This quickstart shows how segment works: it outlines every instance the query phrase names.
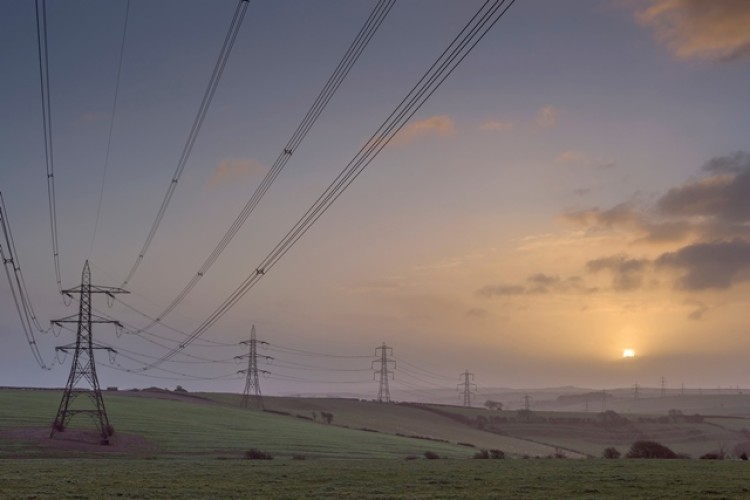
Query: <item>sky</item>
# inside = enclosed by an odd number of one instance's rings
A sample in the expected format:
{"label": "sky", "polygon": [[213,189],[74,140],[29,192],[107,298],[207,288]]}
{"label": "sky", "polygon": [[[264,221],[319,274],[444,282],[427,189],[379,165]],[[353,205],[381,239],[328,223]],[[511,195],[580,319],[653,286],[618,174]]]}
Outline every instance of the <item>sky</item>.
{"label": "sky", "polygon": [[[130,325],[130,333],[97,326],[94,338],[119,350],[115,359],[97,358],[101,386],[152,386],[242,392],[245,345],[254,324],[261,347],[264,394],[341,393],[376,397],[371,361],[383,341],[392,348],[397,367],[390,388],[403,400],[437,388],[455,389],[461,371],[470,370],[479,389],[566,386],[604,388],[659,385],[663,376],[667,387],[750,387],[747,365],[750,276],[750,4],[742,0],[663,0],[587,1],[518,0],[385,149],[270,272],[201,337],[167,362],[143,372],[142,367],[177,346],[247,278],[363,145],[482,4],[478,1],[398,1],[315,125],[226,250],[184,301],[159,324],[139,333],[150,321],[132,309],[156,317],[194,276],[266,174],[376,3],[337,0],[251,2],[212,102],[159,229],[121,303],[95,297],[95,308]],[[78,286],[86,259],[96,285],[120,286],[138,255],[171,182],[237,3],[231,0],[47,1],[50,98],[60,265],[63,288]],[[57,294],[50,229],[34,2],[15,0],[0,5],[0,186],[31,301],[42,324],[77,312]],[[5,277],[0,280],[0,385],[63,387],[72,358],[55,354],[55,347],[75,340],[70,330],[35,334],[49,370],[34,363]],[[116,86],[126,10],[127,24],[119,82]]]}

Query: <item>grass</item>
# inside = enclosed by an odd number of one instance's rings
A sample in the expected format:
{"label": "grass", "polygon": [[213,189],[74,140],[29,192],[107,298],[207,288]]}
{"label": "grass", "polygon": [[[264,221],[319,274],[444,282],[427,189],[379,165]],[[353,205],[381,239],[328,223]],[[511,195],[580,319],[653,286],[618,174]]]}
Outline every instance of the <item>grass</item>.
{"label": "grass", "polygon": [[460,498],[513,498],[536,499],[561,498],[600,499],[639,498],[748,498],[750,487],[746,482],[748,462],[625,460],[366,460],[258,461],[201,459],[197,460],[78,460],[74,464],[55,460],[5,460],[0,471],[0,488],[3,498],[149,498],[169,499],[186,498],[398,498],[431,499]]}
{"label": "grass", "polygon": [[[295,454],[316,457],[357,458],[400,458],[412,454],[420,455],[428,449],[443,456],[457,458],[470,456],[471,450],[453,444],[409,439],[391,435],[348,429],[264,412],[225,407],[219,405],[130,396],[122,394],[105,394],[105,401],[110,419],[116,430],[115,438],[130,434],[138,435],[154,445],[148,455],[223,454],[238,456],[248,449],[256,448],[280,457],[288,457]],[[23,450],[39,453],[38,449],[4,439],[2,430],[27,427],[48,428],[59,403],[60,393],[56,391],[0,391],[0,441],[3,445],[0,456],[15,456]],[[73,419],[71,428],[90,426],[90,421]]]}

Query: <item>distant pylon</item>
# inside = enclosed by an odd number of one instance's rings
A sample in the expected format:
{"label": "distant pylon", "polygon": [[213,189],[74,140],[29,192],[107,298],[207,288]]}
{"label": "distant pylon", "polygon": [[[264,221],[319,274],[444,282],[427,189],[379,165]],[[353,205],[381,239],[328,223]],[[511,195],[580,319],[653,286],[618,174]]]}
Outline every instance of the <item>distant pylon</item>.
{"label": "distant pylon", "polygon": [[240,342],[241,345],[248,345],[249,349],[248,355],[236,356],[236,359],[247,357],[248,361],[247,369],[238,371],[238,373],[242,373],[246,374],[246,382],[244,390],[242,403],[244,408],[249,407],[249,400],[251,396],[254,398],[257,409],[263,409],[263,404],[261,390],[259,380],[259,372],[265,374],[270,372],[258,368],[258,356],[269,360],[274,358],[270,356],[257,355],[257,344],[267,344],[267,342],[257,340],[255,326],[253,325],[251,329],[251,338],[247,341]]}
{"label": "distant pylon", "polygon": [[634,385],[633,392],[633,396],[635,400],[637,400],[639,399],[639,395],[640,387],[638,383],[635,383]]}
{"label": "distant pylon", "polygon": [[[387,346],[385,342],[383,342],[382,346],[375,348],[376,355],[380,359],[373,360],[371,364],[380,363],[380,369],[374,372],[373,377],[379,377],[379,388],[377,400],[380,402],[390,403],[389,380],[389,375],[395,379],[395,375],[393,371],[396,367],[396,361],[389,358],[389,351],[391,357],[393,354],[393,349]],[[393,363],[393,369],[390,368],[390,363]]]}
{"label": "distant pylon", "polygon": [[[99,431],[101,444],[109,444],[109,439],[115,431],[109,422],[97,376],[94,355],[94,350],[105,350],[113,355],[114,349],[94,343],[92,327],[93,323],[113,323],[120,327],[119,322],[92,315],[91,294],[105,294],[112,299],[115,294],[129,293],[123,289],[91,285],[91,275],[88,261],[86,261],[82,274],[81,286],[72,289],[62,290],[63,294],[70,297],[74,294],[80,295],[79,314],[53,321],[54,324],[77,323],[76,343],[56,347],[56,351],[67,352],[73,350],[73,357],[69,377],[49,437],[53,437],[55,433],[64,431],[72,417],[79,414],[88,415],[93,419]],[[84,379],[90,388],[81,388],[77,386]],[[79,395],[88,398],[88,405],[78,400]]]}
{"label": "distant pylon", "polygon": [[663,375],[661,378],[661,382],[660,395],[663,399],[666,395],[666,379]]}
{"label": "distant pylon", "polygon": [[526,394],[525,394],[523,398],[524,406],[524,410],[529,411],[530,411],[531,407],[531,405],[530,403],[532,398],[528,393]]}
{"label": "distant pylon", "polygon": [[459,391],[463,390],[463,407],[471,407],[471,394],[476,393],[477,387],[475,383],[469,381],[474,379],[474,374],[467,371],[459,375],[459,379],[463,381],[458,385]]}

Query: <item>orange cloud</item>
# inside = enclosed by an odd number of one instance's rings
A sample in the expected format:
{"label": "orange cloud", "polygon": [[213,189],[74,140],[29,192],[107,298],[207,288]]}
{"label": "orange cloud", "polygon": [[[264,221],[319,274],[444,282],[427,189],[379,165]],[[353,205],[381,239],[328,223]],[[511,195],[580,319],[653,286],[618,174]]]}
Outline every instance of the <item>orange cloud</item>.
{"label": "orange cloud", "polygon": [[538,126],[544,128],[548,128],[556,125],[559,118],[560,113],[558,109],[552,106],[543,106],[538,112],[536,118],[536,122]]}
{"label": "orange cloud", "polygon": [[654,29],[657,39],[666,44],[676,57],[683,60],[695,58],[717,60],[725,60],[750,57],[750,3],[746,0],[651,0],[650,6],[636,15],[641,23]]}
{"label": "orange cloud", "polygon": [[416,139],[432,135],[443,137],[452,136],[455,132],[455,127],[452,119],[446,115],[436,115],[423,120],[417,121],[409,124],[400,131],[392,140],[392,145],[402,145],[407,144]]}
{"label": "orange cloud", "polygon": [[483,131],[488,131],[500,133],[508,132],[514,130],[515,126],[512,122],[502,121],[487,121],[479,126],[479,129]]}
{"label": "orange cloud", "polygon": [[255,174],[264,174],[269,170],[255,159],[245,158],[238,159],[226,159],[221,161],[216,167],[212,176],[208,182],[209,187],[214,187],[231,182],[235,182]]}

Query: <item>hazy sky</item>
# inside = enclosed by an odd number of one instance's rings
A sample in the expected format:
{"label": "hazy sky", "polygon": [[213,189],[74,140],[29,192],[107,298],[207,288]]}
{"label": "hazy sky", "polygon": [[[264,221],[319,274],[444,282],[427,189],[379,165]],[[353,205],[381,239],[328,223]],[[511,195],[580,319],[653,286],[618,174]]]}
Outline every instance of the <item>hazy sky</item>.
{"label": "hazy sky", "polygon": [[[186,353],[206,359],[230,360],[244,348],[211,346],[204,340],[232,344],[247,338],[254,323],[260,338],[286,348],[337,355],[368,356],[385,340],[400,361],[392,388],[413,391],[455,385],[462,370],[470,369],[480,387],[527,387],[575,384],[595,388],[632,385],[657,386],[662,375],[670,386],[748,386],[750,247],[750,4],[744,0],[518,1],[388,147],[272,271]],[[126,2],[48,0],[49,69],[62,286],[77,286],[85,259],[90,259],[94,283],[118,287],[138,255],[174,172],[234,10],[234,0],[131,0],[116,114],[112,110]],[[251,4],[207,117],[159,231],[129,287],[128,305],[156,316],[196,272],[270,168],[376,2],[254,0]],[[340,171],[480,6],[481,1],[399,0],[316,125],[227,250],[165,323],[188,333],[204,320],[255,268]],[[0,5],[0,183],[32,301],[43,322],[75,313],[56,292],[48,216],[34,2],[11,0]],[[264,393],[348,391],[370,397],[377,393],[368,358],[303,355],[275,349],[260,352],[275,357]],[[73,334],[36,334],[50,371],[35,366],[4,278],[0,282],[0,385],[64,385],[71,358],[54,363],[54,346],[72,342]],[[126,373],[144,365],[119,355],[113,367],[100,357],[101,385],[174,387],[242,391],[244,380],[170,380],[153,377],[221,377],[243,367],[235,363],[204,363],[184,355],[143,374]],[[118,336],[105,326],[95,336],[146,363],[178,344],[182,335],[158,326],[149,334]],[[103,298],[96,307],[139,328],[149,322],[118,303],[108,310]],[[93,234],[111,119],[115,119],[98,230]],[[621,359],[625,348],[635,349],[635,359]]]}

